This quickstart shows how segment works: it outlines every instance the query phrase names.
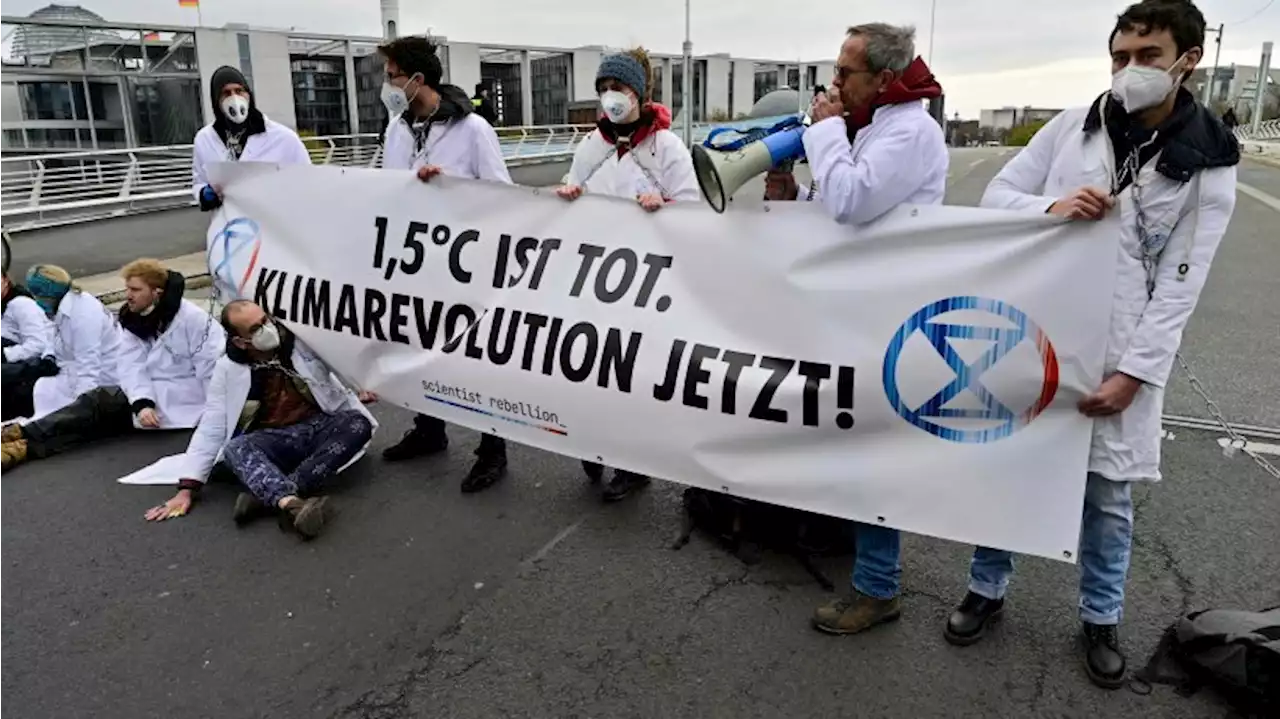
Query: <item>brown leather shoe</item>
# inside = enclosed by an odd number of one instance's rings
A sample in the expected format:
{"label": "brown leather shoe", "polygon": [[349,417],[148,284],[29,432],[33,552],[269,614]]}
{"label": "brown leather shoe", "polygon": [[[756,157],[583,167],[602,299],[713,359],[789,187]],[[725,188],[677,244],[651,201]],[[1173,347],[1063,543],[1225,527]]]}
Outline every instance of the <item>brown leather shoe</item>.
{"label": "brown leather shoe", "polygon": [[282,529],[292,529],[306,539],[312,539],[319,535],[323,529],[325,521],[325,508],[329,497],[321,496],[304,499],[295,498],[283,507],[280,517],[280,524]]}
{"label": "brown leather shoe", "polygon": [[827,633],[841,635],[859,633],[879,624],[897,620],[901,614],[900,598],[896,596],[890,599],[878,599],[864,595],[855,591],[852,596],[835,600],[816,609],[812,621],[814,628]]}
{"label": "brown leather shoe", "polygon": [[7,443],[24,439],[21,425],[16,423],[6,425],[0,433],[0,442]]}
{"label": "brown leather shoe", "polygon": [[28,452],[28,445],[27,440],[21,439],[14,441],[6,441],[0,444],[0,470],[6,471],[26,461]]}

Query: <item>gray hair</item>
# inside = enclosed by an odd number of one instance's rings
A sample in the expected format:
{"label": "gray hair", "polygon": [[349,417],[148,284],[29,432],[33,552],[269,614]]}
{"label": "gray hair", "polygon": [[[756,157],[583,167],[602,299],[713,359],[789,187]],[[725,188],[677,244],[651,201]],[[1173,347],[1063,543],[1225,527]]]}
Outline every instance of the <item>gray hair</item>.
{"label": "gray hair", "polygon": [[865,61],[869,71],[877,73],[887,69],[897,73],[903,72],[915,58],[914,37],[916,29],[912,26],[896,26],[883,23],[868,23],[851,27],[847,30],[849,37],[863,37],[865,41]]}

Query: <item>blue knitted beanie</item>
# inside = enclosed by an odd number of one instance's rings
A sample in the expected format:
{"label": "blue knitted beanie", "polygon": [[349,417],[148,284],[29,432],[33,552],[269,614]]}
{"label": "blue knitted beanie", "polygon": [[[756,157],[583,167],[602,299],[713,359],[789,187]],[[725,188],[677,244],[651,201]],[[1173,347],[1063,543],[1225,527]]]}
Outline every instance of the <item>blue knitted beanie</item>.
{"label": "blue knitted beanie", "polygon": [[646,73],[641,63],[631,56],[623,54],[617,54],[604,57],[600,63],[596,78],[597,85],[601,79],[609,78],[617,80],[634,90],[642,102],[647,96]]}

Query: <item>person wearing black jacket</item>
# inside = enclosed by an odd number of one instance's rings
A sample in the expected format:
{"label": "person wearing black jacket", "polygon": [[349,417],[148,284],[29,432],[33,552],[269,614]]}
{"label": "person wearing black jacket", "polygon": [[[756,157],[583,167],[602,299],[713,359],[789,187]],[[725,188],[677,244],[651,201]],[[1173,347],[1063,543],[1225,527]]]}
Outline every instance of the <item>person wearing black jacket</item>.
{"label": "person wearing black jacket", "polygon": [[496,108],[490,96],[492,91],[490,82],[486,80],[476,84],[475,89],[475,94],[471,99],[473,111],[492,125],[496,126],[498,122],[498,117]]}

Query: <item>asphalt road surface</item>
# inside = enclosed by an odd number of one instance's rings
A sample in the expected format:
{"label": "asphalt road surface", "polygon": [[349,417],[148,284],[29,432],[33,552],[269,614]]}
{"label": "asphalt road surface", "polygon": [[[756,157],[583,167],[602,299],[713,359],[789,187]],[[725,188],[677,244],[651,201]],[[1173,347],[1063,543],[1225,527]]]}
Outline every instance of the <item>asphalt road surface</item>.
{"label": "asphalt road surface", "polygon": [[[810,611],[830,596],[790,559],[773,555],[750,569],[700,536],[679,552],[667,548],[680,526],[679,486],[660,482],[622,504],[604,506],[574,460],[513,446],[509,480],[477,496],[458,493],[478,435],[453,427],[448,455],[398,466],[368,458],[341,477],[333,495],[340,514],[322,538],[303,544],[266,521],[237,531],[230,519],[234,487],[215,484],[191,515],[159,525],[144,524],[140,515],[171,490],[117,485],[111,480],[184,446],[185,434],[134,437],[14,469],[3,482],[3,704],[20,717],[526,717],[1160,717],[1230,717],[1230,712],[1207,692],[1186,699],[1161,686],[1150,695],[1096,689],[1086,679],[1075,647],[1076,566],[1030,558],[1020,560],[1004,621],[983,643],[961,650],[942,641],[944,619],[964,591],[969,547],[914,535],[904,542],[904,614],[900,622],[855,637],[831,638],[808,628]],[[1257,608],[1280,604],[1280,484],[1242,455],[1228,461],[1217,449],[1218,434],[1179,431],[1165,446],[1165,483],[1137,489],[1137,531],[1123,634],[1132,669],[1144,663],[1164,627],[1186,610],[1211,606]],[[1232,420],[1277,424],[1276,401],[1276,210],[1243,195],[1184,349]],[[949,203],[973,204],[1006,157],[997,150],[958,150],[953,155]],[[386,408],[376,450],[394,442],[410,422],[407,414]],[[1252,165],[1240,174],[1254,186],[1279,196],[1280,171]],[[1171,385],[1170,409],[1205,416],[1180,378]],[[847,582],[848,559],[822,564],[840,586]]]}

